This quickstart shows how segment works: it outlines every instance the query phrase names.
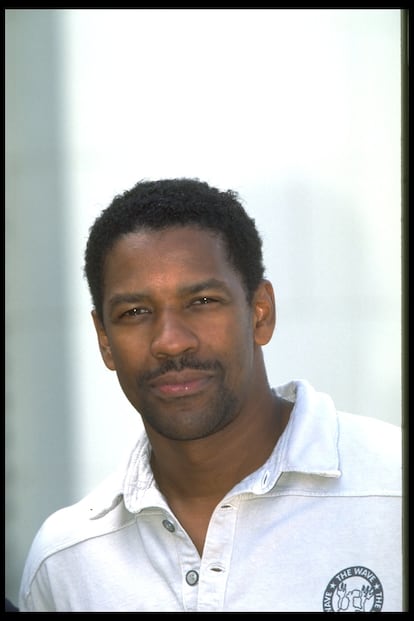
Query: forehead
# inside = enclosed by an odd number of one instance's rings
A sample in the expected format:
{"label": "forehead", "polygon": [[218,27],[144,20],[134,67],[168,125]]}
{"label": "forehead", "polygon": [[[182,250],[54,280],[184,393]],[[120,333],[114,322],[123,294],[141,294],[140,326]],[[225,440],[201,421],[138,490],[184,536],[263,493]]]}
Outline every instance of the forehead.
{"label": "forehead", "polygon": [[220,235],[214,232],[196,227],[185,226],[158,230],[147,229],[126,234],[117,241],[106,257],[104,268],[104,289],[116,287],[147,287],[161,285],[173,286],[175,281],[180,282],[186,280],[205,278],[213,276],[228,280],[237,279],[241,282],[241,278],[229,261],[224,243]]}

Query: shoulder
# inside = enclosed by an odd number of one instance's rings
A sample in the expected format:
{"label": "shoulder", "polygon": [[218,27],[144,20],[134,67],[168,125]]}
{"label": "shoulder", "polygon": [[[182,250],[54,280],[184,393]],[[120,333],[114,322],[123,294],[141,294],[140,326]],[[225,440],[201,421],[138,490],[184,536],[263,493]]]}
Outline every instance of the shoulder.
{"label": "shoulder", "polygon": [[52,513],[42,524],[33,541],[25,564],[25,575],[32,575],[43,562],[47,558],[56,553],[83,542],[119,530],[134,520],[134,515],[126,506],[124,494],[124,487],[128,489],[126,478],[129,471],[133,473],[137,470],[137,464],[147,448],[148,442],[145,433],[141,433],[128,448],[117,469],[90,492],[77,502]]}
{"label": "shoulder", "polygon": [[338,428],[338,448],[341,472],[357,471],[362,483],[377,482],[382,492],[387,491],[391,494],[400,492],[402,485],[402,432],[401,427],[379,419],[343,412],[337,412]]}
{"label": "shoulder", "polygon": [[29,581],[46,558],[56,553],[93,537],[97,537],[116,530],[120,528],[133,518],[125,508],[121,491],[122,479],[116,474],[107,478],[96,488],[78,502],[58,510],[52,514],[43,522],[32,543],[25,565],[24,575]]}
{"label": "shoulder", "polygon": [[376,454],[384,459],[397,460],[401,459],[402,436],[401,427],[382,420],[370,417],[338,411],[339,440],[340,444],[350,450],[354,447],[358,454],[362,448],[368,449],[371,454]]}

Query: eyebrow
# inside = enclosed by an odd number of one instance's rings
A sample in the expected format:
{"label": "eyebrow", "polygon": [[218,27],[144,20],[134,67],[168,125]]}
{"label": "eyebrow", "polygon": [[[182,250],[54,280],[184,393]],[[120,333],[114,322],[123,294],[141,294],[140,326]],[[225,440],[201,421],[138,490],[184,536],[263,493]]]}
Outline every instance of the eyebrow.
{"label": "eyebrow", "polygon": [[113,310],[117,305],[125,303],[136,303],[140,302],[148,297],[148,296],[142,294],[136,293],[121,293],[117,294],[114,294],[110,299],[108,303],[110,310]]}
{"label": "eyebrow", "polygon": [[[206,280],[181,287],[178,290],[179,295],[183,296],[191,294],[196,294],[206,290],[213,289],[228,292],[229,290],[225,282],[222,281],[215,278],[211,278]],[[114,294],[110,299],[108,303],[110,310],[113,310],[117,305],[125,303],[138,303],[148,299],[150,296],[145,292],[135,292],[133,293],[122,293]]]}
{"label": "eyebrow", "polygon": [[210,289],[217,289],[223,291],[228,291],[228,287],[225,282],[214,278],[213,278],[186,286],[180,288],[179,293],[184,295],[187,294],[196,294],[202,291]]}

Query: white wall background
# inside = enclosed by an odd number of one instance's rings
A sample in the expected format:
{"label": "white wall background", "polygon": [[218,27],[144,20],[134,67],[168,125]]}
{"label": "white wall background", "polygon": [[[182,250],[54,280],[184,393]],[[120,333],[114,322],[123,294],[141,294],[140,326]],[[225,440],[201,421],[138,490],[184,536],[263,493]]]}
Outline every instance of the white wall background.
{"label": "white wall background", "polygon": [[[27,488],[27,469],[36,469],[37,457],[55,442],[48,434],[47,416],[38,433],[47,438],[13,476],[11,524],[26,532],[20,544],[14,538],[6,570],[10,572],[9,595],[15,598],[16,582],[26,549],[44,514],[78,499],[113,469],[140,426],[140,419],[101,360],[90,315],[90,300],[83,274],[83,254],[89,227],[114,196],[144,178],[195,176],[224,189],[237,189],[263,236],[267,276],[272,280],[277,294],[278,325],[272,342],[265,349],[270,380],[275,386],[295,378],[308,378],[318,389],[332,394],[338,408],[401,423],[401,130],[400,11],[391,9],[70,9],[48,10],[8,10],[9,49],[22,28],[32,33],[33,48],[24,60],[38,70],[44,61],[33,24],[49,19],[59,53],[57,64],[60,185],[62,217],[59,226],[61,269],[56,279],[64,288],[64,307],[48,337],[65,334],[65,388],[67,395],[68,432],[59,440],[68,451],[64,462],[71,479],[59,494],[22,525],[23,504],[15,499]],[[18,357],[9,376],[9,436],[14,442],[12,466],[23,454],[27,445],[18,437],[14,415],[24,424],[29,412],[16,398],[23,374]],[[29,203],[11,196],[7,218],[9,234],[18,234]],[[13,357],[15,310],[25,297],[10,284],[8,301],[9,359]],[[22,151],[9,148],[8,184],[13,188]],[[52,460],[49,476],[36,481],[35,487],[50,490],[60,486]],[[22,79],[23,70],[14,55],[8,59],[11,81]],[[16,252],[28,250],[13,241],[9,245],[10,265],[17,266]],[[9,145],[15,144],[20,125],[9,122]],[[27,375],[25,385],[35,402],[36,390]],[[48,414],[56,420],[60,415],[55,407]]]}

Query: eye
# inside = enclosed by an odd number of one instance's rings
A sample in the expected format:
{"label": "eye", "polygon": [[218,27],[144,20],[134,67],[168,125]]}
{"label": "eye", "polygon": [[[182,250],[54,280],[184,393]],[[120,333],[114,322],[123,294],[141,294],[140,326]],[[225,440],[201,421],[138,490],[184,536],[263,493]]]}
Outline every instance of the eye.
{"label": "eye", "polygon": [[149,309],[142,307],[135,307],[126,311],[121,314],[121,317],[137,317],[146,314],[150,312]]}
{"label": "eye", "polygon": [[217,300],[216,299],[205,296],[198,298],[191,303],[194,305],[206,305],[211,304],[217,302]]}

